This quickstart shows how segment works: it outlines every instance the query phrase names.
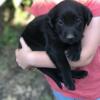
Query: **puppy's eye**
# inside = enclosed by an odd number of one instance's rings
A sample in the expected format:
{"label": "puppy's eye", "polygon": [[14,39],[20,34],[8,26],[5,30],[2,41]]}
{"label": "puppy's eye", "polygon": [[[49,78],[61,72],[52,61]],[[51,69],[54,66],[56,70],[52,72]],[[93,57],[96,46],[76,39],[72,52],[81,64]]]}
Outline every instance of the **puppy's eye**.
{"label": "puppy's eye", "polygon": [[64,24],[62,20],[58,20],[58,23],[59,25],[63,25]]}

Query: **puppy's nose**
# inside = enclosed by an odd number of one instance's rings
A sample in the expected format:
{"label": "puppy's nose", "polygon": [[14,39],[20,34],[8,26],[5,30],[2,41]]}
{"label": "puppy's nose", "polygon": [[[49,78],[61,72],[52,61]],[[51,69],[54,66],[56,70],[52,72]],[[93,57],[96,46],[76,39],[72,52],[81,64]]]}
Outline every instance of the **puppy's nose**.
{"label": "puppy's nose", "polygon": [[75,36],[71,34],[69,34],[66,36],[67,37],[65,38],[69,40],[74,39]]}

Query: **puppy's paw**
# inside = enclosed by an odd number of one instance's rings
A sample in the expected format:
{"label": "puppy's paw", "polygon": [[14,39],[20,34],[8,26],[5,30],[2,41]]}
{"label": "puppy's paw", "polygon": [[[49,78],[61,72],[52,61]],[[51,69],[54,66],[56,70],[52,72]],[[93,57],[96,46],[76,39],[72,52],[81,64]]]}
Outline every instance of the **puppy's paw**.
{"label": "puppy's paw", "polygon": [[75,83],[74,85],[75,81],[73,80],[69,80],[69,82],[68,82],[65,80],[63,80],[64,85],[70,90],[75,90]]}
{"label": "puppy's paw", "polygon": [[62,89],[62,85],[60,81],[56,81],[56,83],[60,89]]}
{"label": "puppy's paw", "polygon": [[68,50],[67,55],[68,59],[73,60],[71,61],[76,61],[80,59],[80,51],[76,50]]}
{"label": "puppy's paw", "polygon": [[75,81],[73,79],[73,84],[70,84],[70,82],[67,86],[68,89],[71,90],[75,90],[75,84],[74,86]]}
{"label": "puppy's paw", "polygon": [[78,79],[85,78],[88,74],[88,72],[83,70],[78,70],[80,71],[74,70],[72,72],[71,70],[72,76],[73,78]]}

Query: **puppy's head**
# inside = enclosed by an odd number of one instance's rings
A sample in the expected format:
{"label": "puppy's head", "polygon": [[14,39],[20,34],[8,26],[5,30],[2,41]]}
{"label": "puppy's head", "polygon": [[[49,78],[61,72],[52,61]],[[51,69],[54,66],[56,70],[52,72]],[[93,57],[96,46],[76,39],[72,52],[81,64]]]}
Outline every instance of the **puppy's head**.
{"label": "puppy's head", "polygon": [[92,14],[89,9],[84,6],[81,4],[77,2],[69,0],[65,1],[64,1],[60,3],[56,6],[48,13],[49,19],[49,24],[50,26],[54,31],[60,39],[62,42],[66,43],[71,44],[81,41],[81,40],[83,36],[83,32],[86,25],[90,25],[89,24],[92,18]]}

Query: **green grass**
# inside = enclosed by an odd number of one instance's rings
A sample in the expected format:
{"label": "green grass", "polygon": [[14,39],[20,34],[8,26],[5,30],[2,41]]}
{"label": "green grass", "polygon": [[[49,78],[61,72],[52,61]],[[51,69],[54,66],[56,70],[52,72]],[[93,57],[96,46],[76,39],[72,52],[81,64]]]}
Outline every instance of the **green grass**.
{"label": "green grass", "polygon": [[6,25],[3,32],[0,36],[0,48],[2,49],[4,47],[8,46],[12,47],[17,45],[18,41],[18,39],[20,30],[20,28],[17,32],[13,27]]}

